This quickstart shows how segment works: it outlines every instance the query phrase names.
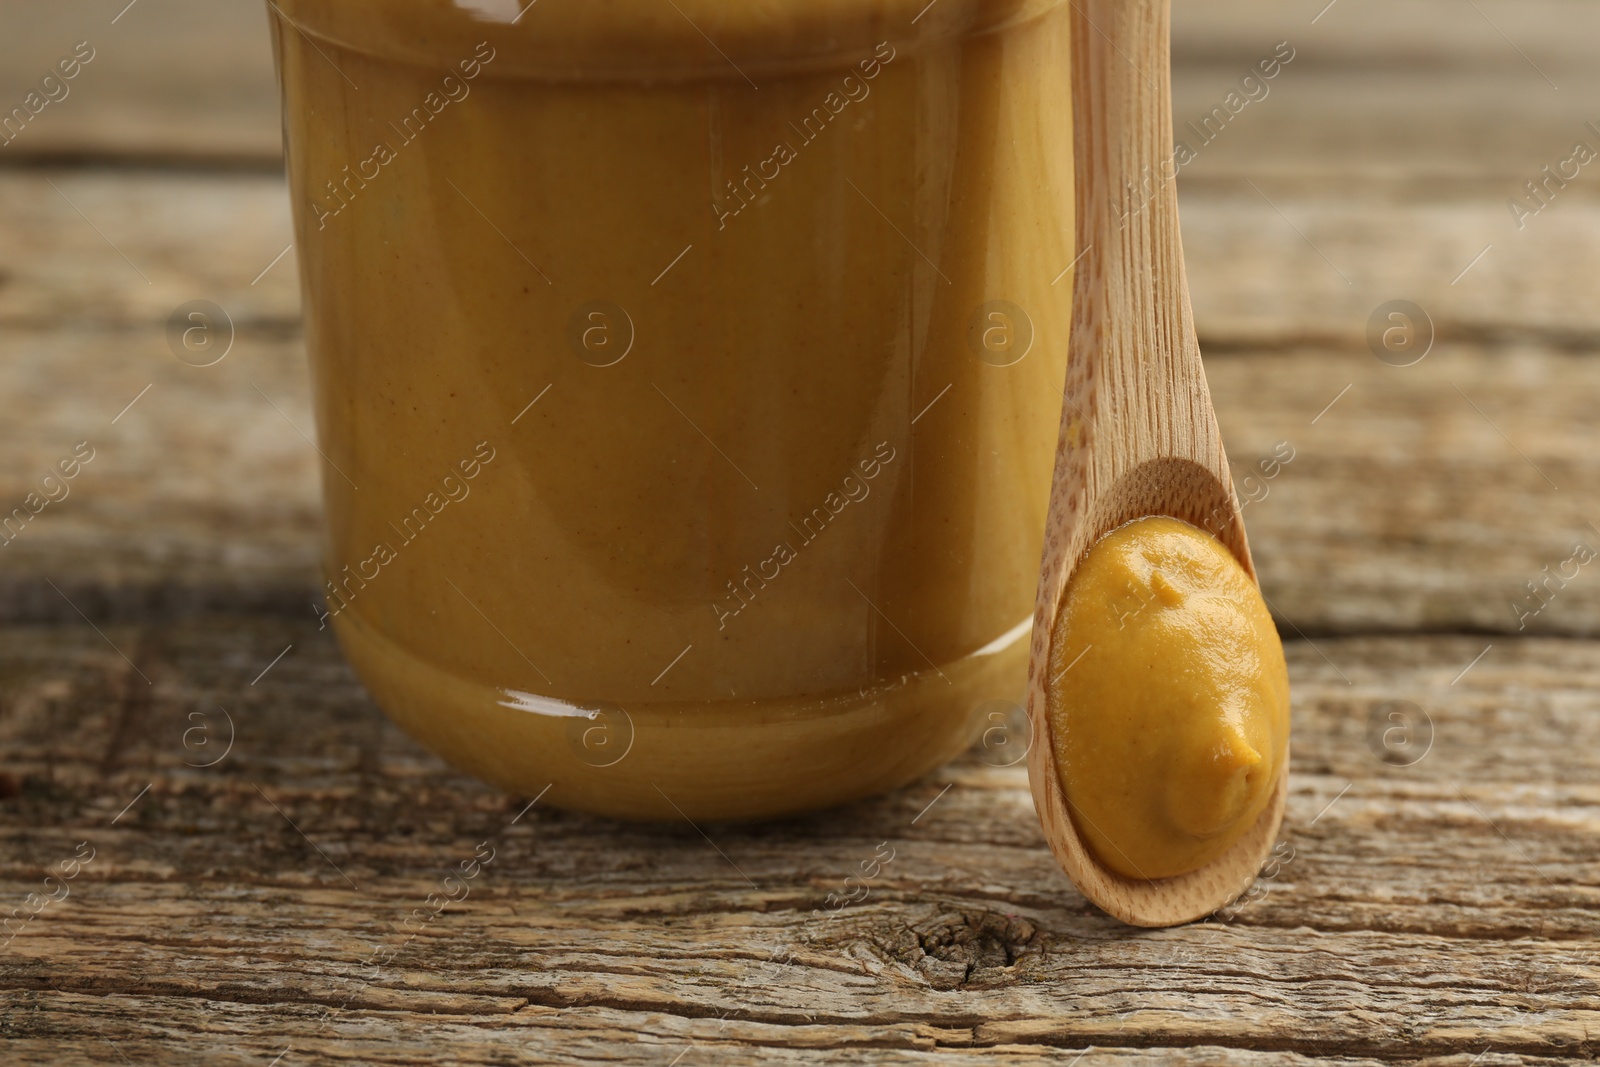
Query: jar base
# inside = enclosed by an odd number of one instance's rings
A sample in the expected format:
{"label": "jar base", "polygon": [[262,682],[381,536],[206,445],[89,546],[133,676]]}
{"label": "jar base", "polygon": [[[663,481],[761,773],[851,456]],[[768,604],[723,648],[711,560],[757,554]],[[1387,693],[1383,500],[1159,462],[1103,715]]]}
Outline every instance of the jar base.
{"label": "jar base", "polygon": [[448,762],[504,790],[531,797],[547,789],[545,804],[626,819],[736,821],[766,819],[826,808],[905,785],[958,755],[975,741],[981,725],[973,712],[987,700],[1020,698],[1024,688],[1029,644],[1026,626],[961,659],[857,692],[793,699],[678,702],[578,703],[476,683],[440,669],[384,638],[350,609],[331,618],[342,650],[373,698],[402,729]]}

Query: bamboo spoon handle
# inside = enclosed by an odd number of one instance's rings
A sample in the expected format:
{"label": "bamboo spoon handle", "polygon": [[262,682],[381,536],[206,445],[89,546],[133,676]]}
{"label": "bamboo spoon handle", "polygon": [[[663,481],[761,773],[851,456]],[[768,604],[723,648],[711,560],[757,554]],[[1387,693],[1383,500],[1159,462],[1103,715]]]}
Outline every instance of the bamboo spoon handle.
{"label": "bamboo spoon handle", "polygon": [[1251,829],[1222,856],[1189,873],[1155,881],[1128,879],[1100,865],[1076,832],[1055,758],[1049,707],[1051,641],[1065,588],[1078,564],[1102,535],[1136,518],[1164,514],[1207,530],[1232,552],[1252,579],[1256,576],[1198,351],[1179,238],[1170,115],[1169,0],[1072,0],[1073,109],[1078,253],[1066,389],[1033,629],[1028,694],[1032,739],[1028,755],[1030,784],[1046,840],[1059,863],[1086,897],[1123,921],[1151,927],[1189,921],[1224,906],[1251,883],[1278,830],[1286,796],[1286,772],[1280,773],[1268,806]]}
{"label": "bamboo spoon handle", "polygon": [[[1110,491],[1133,466],[1155,456],[1190,460],[1215,475],[1231,496],[1232,482],[1202,367],[1189,300],[1178,223],[1170,96],[1169,0],[1073,0],[1073,100],[1078,268],[1075,278],[1070,354],[1061,443],[1072,448],[1058,460],[1057,482],[1081,486],[1075,517],[1083,518],[1083,505]],[[1176,499],[1167,512],[1213,531],[1254,577],[1253,567],[1236,504],[1188,514],[1190,501]],[[1057,570],[1070,570],[1085,544]]]}

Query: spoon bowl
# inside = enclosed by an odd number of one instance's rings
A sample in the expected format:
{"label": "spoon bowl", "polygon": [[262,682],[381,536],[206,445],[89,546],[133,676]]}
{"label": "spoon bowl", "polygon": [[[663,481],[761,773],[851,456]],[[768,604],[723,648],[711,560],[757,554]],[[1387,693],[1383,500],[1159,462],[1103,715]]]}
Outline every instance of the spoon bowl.
{"label": "spoon bowl", "polygon": [[1287,786],[1286,761],[1266,807],[1251,828],[1220,857],[1185,875],[1148,881],[1123,877],[1100,864],[1075,829],[1056,762],[1048,706],[1051,641],[1070,576],[1101,536],[1135,519],[1162,514],[1210,532],[1234,556],[1253,581],[1256,576],[1196,342],[1179,238],[1170,109],[1169,0],[1073,0],[1072,50],[1078,265],[1074,280],[1071,347],[1039,590],[1032,633],[1027,708],[1031,726],[1029,782],[1045,836],[1059,863],[1086,897],[1116,918],[1141,926],[1164,926],[1198,919],[1228,904],[1252,883],[1281,825]]}

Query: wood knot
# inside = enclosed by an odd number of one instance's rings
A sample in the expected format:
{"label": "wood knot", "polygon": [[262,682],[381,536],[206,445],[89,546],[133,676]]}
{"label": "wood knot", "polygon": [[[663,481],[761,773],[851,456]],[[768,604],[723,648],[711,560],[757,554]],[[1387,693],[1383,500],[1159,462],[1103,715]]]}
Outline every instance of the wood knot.
{"label": "wood knot", "polygon": [[916,941],[902,959],[925,977],[935,989],[999,987],[1012,984],[1015,976],[1006,973],[1021,957],[1037,949],[1040,934],[1032,923],[1018,916],[985,911],[940,915],[919,924],[910,931]]}

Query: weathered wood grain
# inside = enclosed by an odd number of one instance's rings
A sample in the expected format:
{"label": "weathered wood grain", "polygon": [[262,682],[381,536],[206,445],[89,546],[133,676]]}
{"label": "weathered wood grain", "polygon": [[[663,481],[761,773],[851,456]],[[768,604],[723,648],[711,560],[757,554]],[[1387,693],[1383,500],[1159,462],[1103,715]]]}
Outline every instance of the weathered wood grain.
{"label": "weathered wood grain", "polygon": [[[1174,66],[1174,138],[1195,151],[1197,157],[1183,166],[1181,184],[1207,176],[1271,178],[1310,183],[1338,178],[1334,189],[1385,187],[1414,194],[1424,188],[1434,196],[1482,183],[1504,183],[1508,195],[1547,164],[1564,157],[1596,114],[1591,104],[1600,75],[1591,65],[1557,72],[1563,84],[1558,92],[1525,66],[1519,70],[1370,65],[1353,67],[1320,63],[1315,42],[1293,39],[1294,56],[1271,80],[1241,85],[1258,60],[1273,58],[1280,39],[1265,35],[1237,56]],[[1239,92],[1234,114],[1215,115],[1230,91]]]}
{"label": "weathered wood grain", "polygon": [[5,515],[39,489],[45,473],[83,441],[94,451],[65,498],[49,504],[0,547],[0,610],[8,617],[78,618],[75,607],[98,617],[178,613],[218,602],[277,611],[310,611],[320,524],[315,451],[305,436],[312,434],[303,349],[280,328],[243,328],[229,356],[214,367],[194,368],[173,358],[160,331],[11,331],[0,386],[13,405],[0,490]]}
{"label": "weathered wood grain", "polygon": [[[1588,565],[1565,567],[1578,577],[1546,587],[1535,600],[1525,586],[1564,566],[1578,543],[1600,550],[1593,499],[1598,488],[1589,416],[1600,383],[1592,357],[1521,347],[1440,344],[1421,363],[1401,369],[1382,363],[1365,351],[1309,350],[1212,358],[1208,371],[1240,494],[1268,494],[1244,510],[1264,589],[1280,618],[1310,631],[1481,630],[1487,632],[1532,632],[1593,634],[1600,619],[1600,583],[1591,583]],[[1275,441],[1289,441],[1296,457],[1271,480],[1252,469],[1255,457],[1269,457]]]}
{"label": "weathered wood grain", "polygon": [[[1380,305],[1399,298],[1413,301],[1427,311],[1437,337],[1507,346],[1542,342],[1565,350],[1594,351],[1600,341],[1594,303],[1586,293],[1599,268],[1600,204],[1587,198],[1588,186],[1573,186],[1518,232],[1504,203],[1514,187],[1486,188],[1474,197],[1431,195],[1424,186],[1409,198],[1351,189],[1334,201],[1307,187],[1281,186],[1258,174],[1254,189],[1244,180],[1216,183],[1183,199],[1182,214],[1202,346],[1210,355],[1222,344],[1281,348],[1309,339],[1365,351],[1368,322]],[[1530,160],[1526,176],[1535,176],[1541,163]]]}
{"label": "weathered wood grain", "polygon": [[1593,66],[1587,44],[1600,29],[1600,12],[1590,5],[1547,0],[1513,4],[1500,0],[1474,0],[1474,5],[1461,5],[1448,0],[1416,0],[1403,6],[1372,0],[1215,0],[1205,3],[1178,2],[1174,7],[1174,63],[1180,66],[1218,58],[1247,56],[1255,42],[1287,38],[1311,50],[1319,64],[1361,69],[1516,71],[1537,82],[1541,68],[1552,75]]}
{"label": "weathered wood grain", "polygon": [[281,159],[281,138],[265,0],[81,0],[68,4],[38,4],[20,0],[0,2],[0,113],[9,113],[80,42],[88,42],[94,57],[70,83],[65,97],[45,105],[14,140],[0,148],[0,165],[28,161],[121,160],[273,166]]}
{"label": "weathered wood grain", "polygon": [[[0,893],[18,903],[82,840],[97,851],[70,887],[0,953],[0,1030],[21,1049],[93,1048],[95,1028],[150,1055],[172,1047],[269,1059],[291,1045],[309,1060],[348,1055],[366,1062],[413,1062],[445,1040],[464,1064],[524,1057],[669,1062],[692,1043],[704,1057],[824,1053],[847,1062],[989,1062],[1097,1046],[1082,1062],[1258,1062],[1230,1049],[1293,1053],[1312,1063],[1387,1062],[1482,1052],[1566,1062],[1590,1057],[1600,1001],[1600,857],[1591,846],[1600,824],[1600,657],[1593,642],[1539,639],[1502,642],[1452,685],[1482,644],[1470,638],[1331,639],[1288,646],[1295,691],[1294,776],[1278,871],[1228,920],[1151,933],[1119,926],[1085,903],[1056,869],[1040,836],[1021,767],[989,768],[978,753],[903,791],[836,811],[770,825],[699,827],[631,825],[555,810],[558,786],[531,810],[447,769],[398,734],[365,698],[324,632],[260,618],[105,629],[151,684],[89,627],[9,627],[0,654],[6,821],[0,827]],[[1431,716],[1432,747],[1411,767],[1392,766],[1368,729],[1376,710],[1399,698]],[[484,840],[496,851],[463,900],[407,936],[398,926]],[[895,851],[861,899],[829,918],[827,896],[884,843]],[[214,767],[227,731],[219,706],[231,713],[237,739]],[[295,647],[253,687],[250,679],[289,643]]]}
{"label": "weathered wood grain", "polygon": [[[135,331],[138,339],[158,340],[165,353],[164,325],[175,308],[187,301],[206,298],[222,306],[241,330],[255,324],[276,326],[299,322],[299,294],[294,251],[278,258],[293,241],[286,187],[281,175],[193,173],[163,170],[49,169],[0,170],[0,238],[7,250],[0,277],[0,324],[9,327],[104,329],[115,326]],[[100,365],[110,364],[125,351],[114,347],[99,349]]]}

